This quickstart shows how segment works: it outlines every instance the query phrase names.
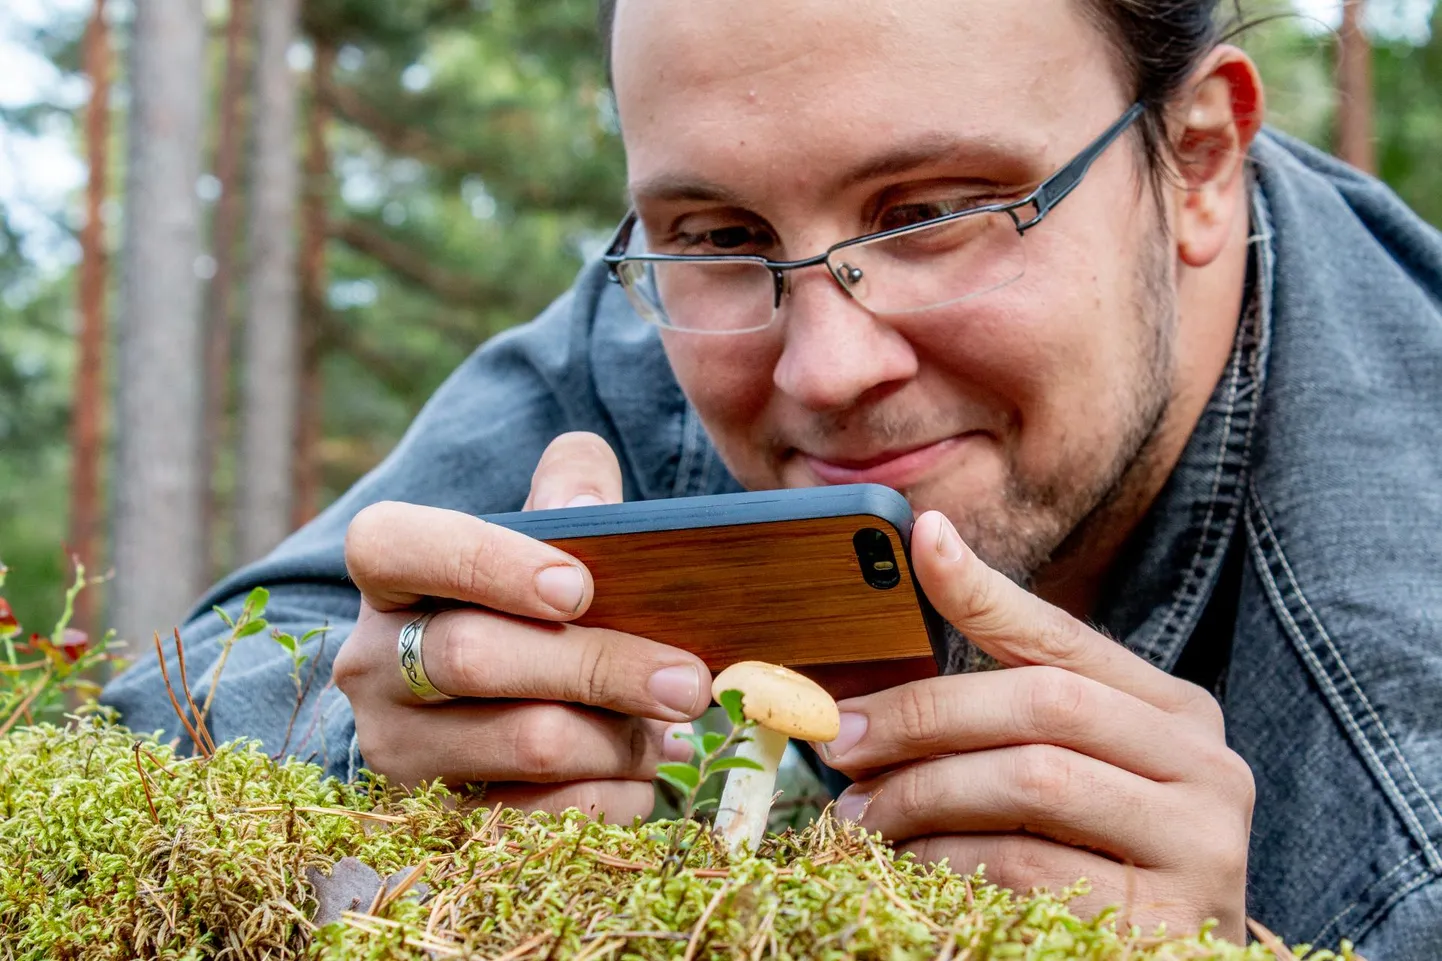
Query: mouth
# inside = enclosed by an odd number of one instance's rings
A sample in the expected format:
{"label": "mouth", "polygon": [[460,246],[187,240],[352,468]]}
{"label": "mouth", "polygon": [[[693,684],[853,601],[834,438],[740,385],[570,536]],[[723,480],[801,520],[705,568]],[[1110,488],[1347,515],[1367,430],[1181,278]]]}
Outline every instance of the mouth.
{"label": "mouth", "polygon": [[980,436],[982,432],[974,431],[955,435],[927,444],[852,457],[843,456],[840,452],[823,457],[800,450],[799,457],[816,477],[828,485],[871,483],[902,489],[913,486],[935,467],[939,461]]}

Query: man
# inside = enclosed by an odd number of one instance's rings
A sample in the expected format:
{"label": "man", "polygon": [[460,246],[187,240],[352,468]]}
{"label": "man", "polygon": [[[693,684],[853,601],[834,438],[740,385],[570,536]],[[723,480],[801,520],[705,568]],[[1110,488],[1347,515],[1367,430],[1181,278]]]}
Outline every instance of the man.
{"label": "man", "polygon": [[[1442,957],[1441,565],[1432,544],[1442,525],[1442,240],[1379,185],[1260,127],[1262,85],[1245,55],[1216,41],[1213,2],[938,0],[724,4],[623,0],[612,13],[612,67],[635,207],[608,257],[539,321],[492,341],[453,375],[388,461],[265,562],[224,582],[208,600],[233,606],[253,584],[270,585],[274,621],[295,631],[331,624],[319,663],[339,687],[311,697],[332,771],[346,776],[362,764],[401,781],[488,782],[488,799],[531,808],[581,807],[620,820],[650,811],[654,765],[677,749],[666,733],[705,709],[709,675],[695,656],[644,639],[568,625],[591,601],[590,574],[558,550],[474,520],[473,513],[868,480],[902,489],[916,510],[914,569],[952,627],[951,669],[986,656],[1011,670],[947,673],[843,701],[843,733],[824,760],[853,781],[839,808],[908,849],[1019,888],[1091,879],[1081,910],[1129,901],[1134,920],[1193,931],[1209,916],[1240,942],[1248,912],[1295,942],[1353,939],[1373,958]],[[245,641],[231,653],[211,718],[217,738],[252,734],[279,750],[294,703],[287,657]],[[135,726],[174,728],[151,663],[113,683],[108,696]],[[225,629],[203,613],[185,631],[191,665],[216,658]],[[407,680],[396,654],[403,630],[422,656]]]}

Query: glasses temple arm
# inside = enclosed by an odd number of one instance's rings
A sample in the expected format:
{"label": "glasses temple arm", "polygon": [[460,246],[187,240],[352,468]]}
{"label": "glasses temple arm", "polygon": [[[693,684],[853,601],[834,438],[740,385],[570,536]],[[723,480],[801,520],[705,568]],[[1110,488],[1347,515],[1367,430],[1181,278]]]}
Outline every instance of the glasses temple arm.
{"label": "glasses temple arm", "polygon": [[629,243],[631,234],[637,221],[638,215],[634,209],[629,211],[613,233],[606,247],[603,259],[609,262],[621,256]]}
{"label": "glasses temple arm", "polygon": [[1024,231],[1037,223],[1078,185],[1095,162],[1145,111],[1144,103],[1136,102],[1089,146],[1040,185],[1028,200],[1036,209],[1036,215],[1029,220],[1018,224],[1018,230]]}

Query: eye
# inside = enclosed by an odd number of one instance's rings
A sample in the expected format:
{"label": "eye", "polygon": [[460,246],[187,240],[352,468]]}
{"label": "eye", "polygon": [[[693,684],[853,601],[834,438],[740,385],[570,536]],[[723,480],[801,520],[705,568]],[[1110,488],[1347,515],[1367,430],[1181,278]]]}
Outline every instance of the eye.
{"label": "eye", "polygon": [[760,254],[773,247],[775,242],[770,233],[764,229],[743,225],[730,225],[709,230],[689,232],[678,230],[675,235],[675,243],[679,253],[704,255],[709,254]]}
{"label": "eye", "polygon": [[966,210],[977,208],[995,202],[990,196],[965,196],[911,202],[893,205],[882,211],[876,229],[880,231],[902,228],[933,220]]}

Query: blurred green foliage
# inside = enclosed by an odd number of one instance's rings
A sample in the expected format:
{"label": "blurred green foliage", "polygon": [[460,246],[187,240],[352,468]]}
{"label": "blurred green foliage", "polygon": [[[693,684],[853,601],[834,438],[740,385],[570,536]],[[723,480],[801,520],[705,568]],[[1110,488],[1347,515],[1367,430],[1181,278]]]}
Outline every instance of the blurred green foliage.
{"label": "blurred green foliage", "polygon": [[[339,493],[386,454],[424,400],[463,357],[493,333],[529,318],[566,287],[583,259],[594,254],[623,209],[623,160],[594,33],[594,0],[421,0],[399,4],[364,0],[304,0],[302,25],[312,49],[331,48],[336,70],[322,97],[335,116],[327,132],[331,177],[323,184],[332,228],[327,250],[327,301],[320,323],[325,414],[322,459],[326,496]],[[43,267],[19,241],[0,206],[0,557],[12,568],[8,594],[22,620],[53,621],[63,586],[69,458],[66,435],[75,321],[74,271]],[[1380,42],[1375,54],[1376,112],[1383,176],[1426,218],[1442,221],[1442,42]],[[1332,36],[1292,17],[1251,29],[1241,41],[1257,57],[1268,85],[1271,122],[1320,145],[1330,143],[1333,113]],[[81,20],[59,16],[34,43],[64,73],[74,72]],[[72,106],[42,102],[0,111],[0,125],[38,127],[57,116],[70,121]],[[214,26],[212,83],[220,73],[222,22]],[[1433,12],[1433,37],[1442,28],[1442,12]],[[78,149],[79,116],[70,127]],[[55,211],[62,222],[77,211]]]}

